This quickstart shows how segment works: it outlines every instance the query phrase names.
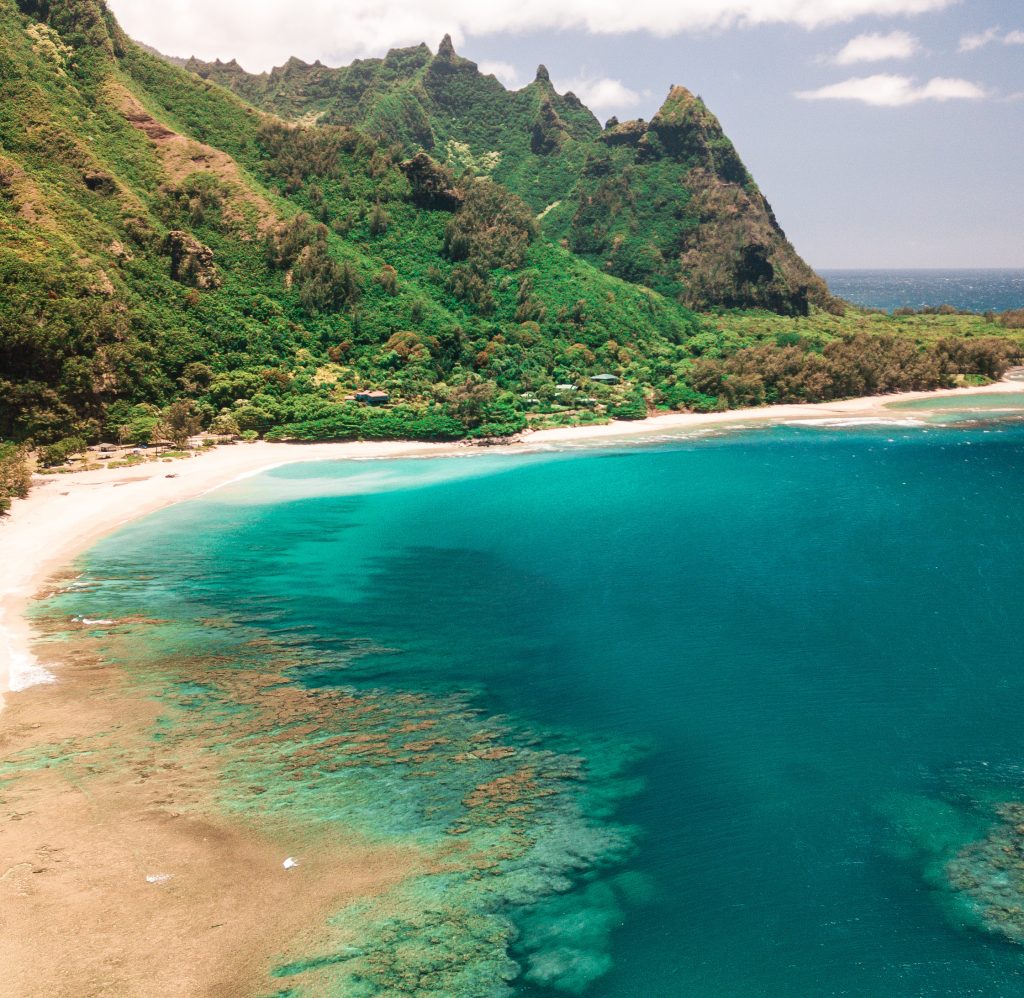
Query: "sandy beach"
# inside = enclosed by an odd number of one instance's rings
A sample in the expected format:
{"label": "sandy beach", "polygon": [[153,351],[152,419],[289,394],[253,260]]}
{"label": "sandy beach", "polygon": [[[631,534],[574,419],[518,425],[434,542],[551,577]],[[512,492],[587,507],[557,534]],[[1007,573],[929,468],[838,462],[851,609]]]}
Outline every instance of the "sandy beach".
{"label": "sandy beach", "polygon": [[[0,688],[8,690],[9,703],[0,713],[0,757],[11,762],[51,751],[55,744],[87,746],[68,767],[45,765],[4,784],[0,791],[0,944],[5,956],[0,994],[239,996],[275,990],[268,972],[272,955],[298,957],[317,945],[328,915],[361,896],[379,896],[424,865],[413,851],[364,843],[350,833],[335,835],[264,820],[259,826],[223,815],[215,803],[221,772],[207,750],[154,751],[150,729],[160,710],[154,700],[125,690],[123,673],[72,642],[34,654],[22,610],[46,580],[78,553],[127,521],[277,465],[311,460],[409,456],[446,452],[446,446],[414,443],[357,443],[313,446],[257,444],[222,447],[193,458],[45,477],[0,526]],[[300,702],[289,709],[304,717],[308,706]],[[297,868],[283,865],[292,854],[301,857]],[[60,682],[45,686],[53,670]]]}
{"label": "sandy beach", "polygon": [[[173,503],[191,499],[230,482],[281,465],[308,461],[385,458],[465,453],[465,446],[408,442],[361,442],[311,445],[258,443],[220,447],[190,459],[151,462],[130,468],[94,470],[40,477],[27,500],[15,501],[11,514],[0,522],[0,711],[4,693],[17,692],[50,677],[36,664],[30,649],[31,634],[21,611],[52,574],[101,537],[129,521]],[[823,404],[793,404],[709,413],[670,413],[638,421],[622,421],[601,425],[546,429],[530,432],[504,449],[526,451],[534,447],[668,433],[738,424],[906,417],[888,408],[893,403],[918,399],[1024,391],[1024,381],[1012,378],[984,387],[866,397]]]}

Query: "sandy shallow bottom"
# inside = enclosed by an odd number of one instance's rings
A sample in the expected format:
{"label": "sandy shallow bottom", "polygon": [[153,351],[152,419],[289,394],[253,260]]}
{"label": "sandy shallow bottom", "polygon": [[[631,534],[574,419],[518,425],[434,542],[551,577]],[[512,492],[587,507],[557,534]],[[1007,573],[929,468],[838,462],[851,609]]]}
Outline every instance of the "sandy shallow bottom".
{"label": "sandy shallow bottom", "polygon": [[[378,895],[424,865],[414,850],[365,845],[338,830],[300,829],[283,820],[262,819],[257,827],[218,812],[214,798],[222,769],[207,746],[163,748],[150,737],[159,706],[131,691],[134,709],[127,713],[123,670],[105,664],[73,644],[62,648],[61,683],[17,696],[5,711],[0,746],[9,778],[0,783],[0,937],[3,941],[3,995],[247,995],[280,989],[268,974],[272,965],[317,948],[328,914],[361,896]],[[283,865],[293,855],[298,865]]]}

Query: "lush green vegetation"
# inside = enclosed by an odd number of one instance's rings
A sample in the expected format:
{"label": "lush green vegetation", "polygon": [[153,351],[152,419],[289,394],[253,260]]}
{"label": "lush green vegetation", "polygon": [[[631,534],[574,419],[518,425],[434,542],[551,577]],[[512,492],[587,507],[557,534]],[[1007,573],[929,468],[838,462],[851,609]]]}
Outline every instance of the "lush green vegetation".
{"label": "lush green vegetation", "polygon": [[31,471],[27,450],[12,444],[0,444],[0,514],[6,513],[10,507],[13,498],[26,498],[31,484]]}
{"label": "lush green vegetation", "polygon": [[444,207],[422,206],[403,169],[404,153],[343,127],[291,128],[261,115],[225,91],[144,52],[111,28],[107,48],[52,29],[61,4],[50,5],[47,23],[22,15],[9,0],[0,1],[3,77],[15,81],[0,110],[0,207],[5,225],[0,251],[0,379],[0,435],[48,444],[74,436],[146,440],[161,412],[179,398],[189,399],[198,422],[252,432],[344,414],[346,395],[364,387],[385,386],[397,402],[418,412],[446,411],[448,396],[472,377],[484,377],[501,397],[480,421],[464,423],[462,431],[523,425],[520,391],[599,371],[599,358],[580,352],[579,343],[628,344],[637,357],[664,340],[680,342],[698,326],[694,315],[676,304],[614,280],[539,238],[532,211],[487,177],[463,176],[456,199]]}
{"label": "lush green vegetation", "polygon": [[317,119],[319,123],[352,126],[386,147],[397,143],[407,155],[421,149],[460,173],[467,169],[478,175],[487,175],[524,198],[537,213],[572,191],[591,143],[602,131],[598,120],[573,94],[556,94],[544,67],[539,67],[535,81],[520,91],[509,93],[494,77],[481,74],[474,63],[457,55],[446,37],[435,57],[425,45],[390,51],[385,58],[360,60],[347,67],[331,68],[294,59],[268,74],[248,75],[235,63],[204,63],[194,59],[182,64],[202,77],[234,90],[253,104],[291,120]]}
{"label": "lush green vegetation", "polygon": [[1005,340],[988,337],[970,341],[944,339],[921,349],[908,339],[890,335],[860,334],[833,340],[819,347],[796,338],[786,337],[742,349],[723,358],[706,357],[696,360],[687,378],[688,384],[702,399],[715,400],[716,407],[728,408],[778,403],[813,402],[886,393],[899,390],[923,390],[954,386],[965,375],[979,376],[983,379],[998,379],[1021,349]]}
{"label": "lush green vegetation", "polygon": [[[963,374],[989,375],[1020,350],[1013,317],[872,316],[785,300],[788,279],[747,280],[749,298],[798,316],[740,310],[698,316],[679,300],[703,263],[684,273],[671,262],[692,229],[691,191],[678,185],[694,172],[718,178],[705,192],[760,197],[714,120],[691,95],[676,94],[651,126],[615,126],[605,134],[574,97],[557,95],[543,71],[529,88],[512,95],[446,46],[435,58],[421,46],[337,71],[294,64],[260,79],[223,66],[250,98],[291,114],[321,111],[327,124],[294,126],[257,110],[226,89],[142,50],[125,38],[99,0],[0,1],[0,386],[0,438],[34,443],[54,462],[97,440],[181,445],[196,431],[278,439],[451,438],[513,434],[530,421],[640,417],[651,407],[704,408],[859,390],[836,370],[826,388],[811,387],[818,367],[857,350],[841,346],[850,336],[896,336],[902,359],[882,380],[894,385],[943,384]],[[757,271],[758,245],[782,268],[785,249],[766,228],[748,245],[705,197],[704,222]],[[964,353],[931,345],[949,338],[973,340],[998,335],[1019,347]],[[382,410],[363,410],[350,396],[368,388],[385,388],[393,404]],[[804,365],[802,387],[776,385],[777,350],[787,349],[783,366]],[[765,364],[764,387],[738,387],[757,364]],[[539,220],[536,215],[555,193],[572,195]],[[590,380],[601,373],[621,379],[610,387]],[[730,303],[747,293],[733,280]],[[797,290],[811,285],[794,269]],[[624,128],[630,141],[606,140]]]}

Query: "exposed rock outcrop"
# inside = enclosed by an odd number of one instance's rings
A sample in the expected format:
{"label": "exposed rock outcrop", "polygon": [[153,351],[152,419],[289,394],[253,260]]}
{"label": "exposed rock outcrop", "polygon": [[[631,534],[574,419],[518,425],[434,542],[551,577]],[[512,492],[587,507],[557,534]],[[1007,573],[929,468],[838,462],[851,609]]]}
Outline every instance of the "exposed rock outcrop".
{"label": "exposed rock outcrop", "polygon": [[164,252],[171,257],[171,275],[175,280],[201,290],[211,290],[221,287],[221,282],[214,261],[214,251],[183,230],[173,230],[167,234],[164,243]]}
{"label": "exposed rock outcrop", "polygon": [[463,195],[456,189],[452,172],[434,160],[424,152],[420,152],[411,159],[402,163],[401,168],[410,183],[415,203],[422,207],[454,211],[463,204]]}
{"label": "exposed rock outcrop", "polygon": [[550,100],[545,98],[541,103],[537,116],[534,121],[531,130],[531,151],[538,155],[549,155],[559,150],[567,137],[567,126]]}
{"label": "exposed rock outcrop", "polygon": [[604,131],[601,135],[601,141],[610,146],[617,146],[622,145],[637,146],[647,133],[648,127],[645,121],[641,119],[628,120],[620,123],[617,119],[613,118],[608,122]]}

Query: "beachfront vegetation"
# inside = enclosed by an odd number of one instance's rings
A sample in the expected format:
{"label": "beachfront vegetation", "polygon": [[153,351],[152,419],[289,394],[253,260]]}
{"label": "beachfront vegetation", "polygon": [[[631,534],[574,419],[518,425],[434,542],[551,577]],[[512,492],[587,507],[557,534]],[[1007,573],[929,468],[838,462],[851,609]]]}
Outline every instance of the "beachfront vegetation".
{"label": "beachfront vegetation", "polygon": [[[600,125],[573,95],[557,95],[543,70],[531,85],[512,95],[445,44],[435,57],[423,46],[360,63],[352,72],[289,64],[287,70],[256,79],[231,66],[191,65],[208,80],[134,46],[99,0],[0,0],[0,389],[0,437],[59,450],[101,440],[182,445],[199,429],[249,439],[451,438],[506,435],[534,423],[641,417],[652,408],[723,408],[744,403],[827,398],[865,390],[954,384],[961,377],[993,377],[1020,353],[1020,327],[1007,317],[868,315],[838,304],[794,252],[717,122],[699,99],[678,87],[652,122]],[[391,405],[365,410],[352,396],[371,387],[387,390]],[[847,370],[860,355],[881,359],[856,377]],[[312,113],[321,115],[317,125],[286,122]],[[936,345],[945,340],[967,340],[971,350]],[[609,373],[620,380],[607,386],[590,379]],[[1005,345],[974,349],[993,336]]]}
{"label": "beachfront vegetation", "polygon": [[0,515],[7,513],[14,498],[25,498],[28,494],[31,484],[31,471],[27,449],[11,444],[0,444]]}
{"label": "beachfront vegetation", "polygon": [[[905,390],[929,390],[969,383],[982,384],[999,379],[1022,354],[1022,341],[996,335],[998,328],[978,317],[960,317],[959,335],[952,335],[952,323],[944,328],[928,322],[904,323],[886,316],[883,322],[868,321],[855,331],[829,329],[833,321],[778,324],[775,317],[728,316],[721,319],[704,352],[694,360],[686,374],[682,400],[690,408],[730,408],[778,403],[817,402]],[[666,397],[671,404],[677,396],[671,391]]]}

